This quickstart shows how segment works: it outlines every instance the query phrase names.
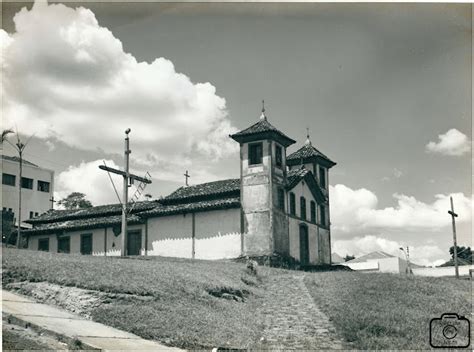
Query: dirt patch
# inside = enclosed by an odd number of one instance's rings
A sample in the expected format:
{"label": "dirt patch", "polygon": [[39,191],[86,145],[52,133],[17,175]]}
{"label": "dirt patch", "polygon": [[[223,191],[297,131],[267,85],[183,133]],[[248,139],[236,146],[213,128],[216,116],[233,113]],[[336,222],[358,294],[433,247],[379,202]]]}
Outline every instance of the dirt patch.
{"label": "dirt patch", "polygon": [[128,301],[144,301],[153,300],[154,298],[150,296],[140,296],[125,294],[108,293],[92,290],[83,289],[75,287],[64,286],[43,282],[18,282],[7,284],[5,288],[33,298],[39,302],[58,306],[67,310],[85,317],[90,318],[93,311],[100,306],[117,300]]}
{"label": "dirt patch", "polygon": [[207,292],[211,295],[215,297],[222,298],[229,300],[233,300],[239,302],[244,302],[247,295],[248,296],[249,295],[249,291],[245,290],[241,290],[225,287],[221,287],[223,288],[218,288],[208,289]]}

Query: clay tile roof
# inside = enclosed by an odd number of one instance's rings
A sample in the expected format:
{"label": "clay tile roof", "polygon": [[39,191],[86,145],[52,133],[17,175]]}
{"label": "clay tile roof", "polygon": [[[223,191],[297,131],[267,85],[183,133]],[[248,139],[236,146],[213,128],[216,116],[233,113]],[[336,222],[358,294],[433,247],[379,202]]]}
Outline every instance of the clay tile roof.
{"label": "clay tile roof", "polygon": [[[56,232],[58,234],[63,231],[81,230],[105,227],[121,224],[121,218],[120,214],[115,216],[111,216],[90,218],[86,218],[71,220],[65,220],[36,225],[34,228],[22,231],[25,235],[34,235],[38,234]],[[136,215],[129,215],[127,218],[127,224],[136,224],[143,223],[142,219]]]}
{"label": "clay tile roof", "polygon": [[[121,204],[108,204],[110,205],[93,206],[95,207],[70,210],[51,210],[42,214],[40,216],[24,221],[33,224],[37,224],[49,222],[53,222],[87,218],[94,218],[121,214],[122,209]],[[133,209],[133,213],[154,208],[158,201],[143,201],[141,202],[137,202]]]}
{"label": "clay tile roof", "polygon": [[281,141],[283,145],[288,146],[296,142],[296,141],[292,139],[279,130],[267,121],[266,117],[265,119],[260,119],[258,122],[247,128],[230,136],[232,138],[238,142],[245,141],[248,137],[255,136],[262,136],[266,135],[275,137]]}
{"label": "clay tile roof", "polygon": [[294,169],[289,171],[287,174],[287,186],[286,184],[287,189],[291,189],[310,172],[308,169],[304,168],[297,168],[299,169]]}
{"label": "clay tile roof", "polygon": [[162,216],[184,213],[223,209],[236,208],[240,207],[240,197],[236,197],[222,198],[220,199],[204,200],[193,202],[170,205],[157,205],[154,209],[142,212],[138,215],[145,217]]}
{"label": "clay tile roof", "polygon": [[163,199],[159,200],[161,204],[173,204],[203,200],[228,197],[240,195],[240,179],[228,179],[226,180],[222,180],[184,187],[178,189]]}
{"label": "clay tile roof", "polygon": [[287,165],[294,165],[300,163],[302,159],[304,162],[314,157],[318,157],[327,160],[332,167],[337,164],[331,160],[317,149],[310,144],[312,143],[305,143],[302,147],[293,153],[287,156]]}
{"label": "clay tile roof", "polygon": [[[2,155],[2,160],[12,161],[15,162],[19,163],[20,162],[20,158],[16,156],[12,156]],[[24,159],[22,159],[22,164],[31,166],[36,167],[38,167],[38,165],[32,163]]]}

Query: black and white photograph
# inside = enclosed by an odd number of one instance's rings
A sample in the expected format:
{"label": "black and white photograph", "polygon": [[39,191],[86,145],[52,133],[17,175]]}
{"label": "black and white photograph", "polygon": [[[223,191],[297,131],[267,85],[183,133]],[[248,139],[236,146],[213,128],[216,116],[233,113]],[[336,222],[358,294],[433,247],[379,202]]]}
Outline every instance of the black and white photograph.
{"label": "black and white photograph", "polygon": [[472,349],[473,296],[472,87],[472,3],[456,3],[204,1],[24,1],[2,0],[0,39],[2,144],[2,350],[241,351],[280,351]]}

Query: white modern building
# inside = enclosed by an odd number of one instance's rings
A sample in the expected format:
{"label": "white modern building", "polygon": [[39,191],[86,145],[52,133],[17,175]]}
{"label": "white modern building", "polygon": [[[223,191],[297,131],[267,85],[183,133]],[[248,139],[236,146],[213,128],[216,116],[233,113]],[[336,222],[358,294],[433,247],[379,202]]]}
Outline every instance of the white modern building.
{"label": "white modern building", "polygon": [[[373,272],[396,273],[406,273],[407,267],[407,261],[396,256],[391,255],[381,251],[376,251],[365,255],[346,262],[340,264],[350,267],[353,270],[358,271]],[[411,268],[419,268],[419,266],[411,262]]]}
{"label": "white modern building", "polygon": [[17,223],[19,202],[19,187],[21,183],[22,210],[21,212],[22,226],[32,227],[24,223],[24,221],[39,215],[47,211],[51,208],[51,201],[53,194],[54,171],[42,168],[28,161],[23,159],[22,164],[22,176],[21,181],[19,176],[20,166],[20,161],[19,157],[15,157],[2,155],[2,211],[10,211],[14,213],[15,223]]}

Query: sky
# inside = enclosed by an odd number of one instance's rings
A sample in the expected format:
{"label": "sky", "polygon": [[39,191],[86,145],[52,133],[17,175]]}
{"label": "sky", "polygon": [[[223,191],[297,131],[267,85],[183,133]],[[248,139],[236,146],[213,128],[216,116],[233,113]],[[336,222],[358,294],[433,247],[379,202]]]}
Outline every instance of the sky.
{"label": "sky", "polygon": [[[452,242],[449,196],[453,196],[458,218],[458,243],[471,246],[472,183],[471,162],[472,121],[471,100],[471,4],[311,4],[121,3],[91,2],[58,4],[2,3],[1,52],[4,126],[17,128],[24,140],[32,136],[24,155],[30,161],[55,171],[55,196],[57,200],[74,191],[84,192],[94,205],[118,202],[107,175],[97,168],[105,160],[108,166],[123,167],[123,141],[125,128],[131,128],[131,169],[139,175],[149,171],[154,181],[146,190],[156,199],[184,185],[184,171],[189,170],[191,184],[239,176],[238,145],[227,136],[256,122],[260,116],[261,100],[265,99],[266,115],[272,124],[297,141],[287,152],[296,151],[304,142],[308,127],[313,145],[338,163],[329,174],[333,252],[358,256],[378,249],[400,256],[399,246],[409,246],[413,261],[423,265],[438,264],[449,258],[448,249]],[[13,155],[14,151],[6,143],[3,153]]]}

